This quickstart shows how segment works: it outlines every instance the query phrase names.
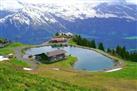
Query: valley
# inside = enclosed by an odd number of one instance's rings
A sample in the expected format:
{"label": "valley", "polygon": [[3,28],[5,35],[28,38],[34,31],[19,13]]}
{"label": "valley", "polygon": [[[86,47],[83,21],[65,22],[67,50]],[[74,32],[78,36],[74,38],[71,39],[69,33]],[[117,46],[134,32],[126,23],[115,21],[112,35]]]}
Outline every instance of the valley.
{"label": "valley", "polygon": [[1,0],[0,3],[0,91],[136,91],[137,89],[137,4],[136,0]]}
{"label": "valley", "polygon": [[[77,59],[74,57],[75,58],[72,57],[67,60],[61,61],[55,63],[49,64],[39,64],[35,70],[29,71],[24,71],[23,68],[26,67],[32,67],[27,62],[22,60],[22,61],[15,58],[16,59],[11,59],[8,61],[0,62],[0,69],[1,73],[0,78],[3,80],[0,80],[6,83],[0,84],[1,85],[0,89],[4,90],[8,90],[10,89],[11,91],[18,90],[30,90],[39,91],[43,90],[50,91],[56,90],[57,91],[67,90],[69,91],[73,90],[84,91],[116,91],[114,90],[121,91],[125,90],[132,91],[136,91],[137,84],[137,72],[136,67],[137,63],[135,62],[128,61],[124,61],[124,65],[122,69],[118,71],[110,72],[99,72],[81,71],[73,70],[72,66],[71,66],[73,61]],[[0,54],[2,55],[11,53],[16,54],[15,48],[16,50],[17,46],[19,48],[27,48],[34,47],[31,45],[26,45],[18,43],[13,43],[4,48],[0,48]],[[12,84],[9,85],[10,81]],[[117,58],[120,59],[121,61],[121,58]],[[15,86],[15,88],[12,87]],[[8,76],[7,74],[8,72]]]}

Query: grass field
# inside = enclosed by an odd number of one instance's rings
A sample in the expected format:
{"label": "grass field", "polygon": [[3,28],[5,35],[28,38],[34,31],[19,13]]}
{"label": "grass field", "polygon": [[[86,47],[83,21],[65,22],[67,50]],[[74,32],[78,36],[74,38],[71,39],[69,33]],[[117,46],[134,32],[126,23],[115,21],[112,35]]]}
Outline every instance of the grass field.
{"label": "grass field", "polygon": [[[137,63],[135,62],[125,61],[125,65],[124,65],[123,69],[115,72],[105,73],[107,72],[95,72],[79,71],[73,70],[72,67],[73,63],[78,59],[75,57],[70,56],[68,59],[51,64],[43,64],[39,65],[38,69],[29,72],[23,71],[23,67],[27,67],[29,65],[28,64],[17,59],[12,59],[9,61],[4,62],[0,62],[0,91],[136,91],[137,89]],[[10,45],[4,48],[0,49],[0,54],[5,54],[14,53],[14,48],[19,47],[25,46],[25,45],[17,43],[13,43],[15,44],[10,44]],[[59,68],[59,70],[54,70],[51,68]]]}
{"label": "grass field", "polygon": [[3,48],[0,48],[0,55],[11,54],[9,53],[14,53],[14,48],[24,46],[26,46],[20,43],[12,43],[7,46]]}
{"label": "grass field", "polygon": [[[40,76],[49,78],[54,79],[61,81],[64,81],[70,84],[74,84],[80,86],[87,87],[85,88],[95,89],[99,91],[131,91],[136,91],[137,87],[137,63],[130,62],[126,62],[126,64],[124,68],[122,70],[114,72],[107,73],[103,72],[89,72],[79,71],[75,71],[71,69],[61,69],[58,71],[56,71],[48,68],[52,67],[49,65],[44,65],[40,66],[38,70],[33,71],[33,74],[41,75]],[[62,66],[56,65],[52,66],[53,67],[60,67]]]}
{"label": "grass field", "polygon": [[71,38],[68,42],[69,45],[77,45]]}
{"label": "grass field", "polygon": [[40,76],[28,73],[22,70],[22,67],[14,65],[14,64],[9,61],[10,62],[1,62],[0,65],[0,91],[89,91],[89,89],[81,87],[75,86],[77,85],[69,84],[64,82],[58,81],[43,77],[40,77]]}
{"label": "grass field", "polygon": [[[90,91],[89,89],[75,85],[66,83],[62,81],[59,81],[51,79],[44,77],[42,77],[38,75],[32,74],[23,70],[23,67],[27,67],[29,66],[25,61],[19,60],[15,58],[13,58],[8,61],[0,62],[0,91]],[[12,53],[14,54],[15,52],[15,48],[18,47],[22,47],[27,46],[19,43],[13,43],[4,48],[0,48],[0,55],[6,55]],[[68,61],[66,60],[64,63],[62,60],[62,64],[64,64],[64,67],[67,67],[71,65],[70,63],[74,61],[75,61],[75,57],[69,57]],[[69,61],[69,63],[67,62]],[[57,62],[56,64],[58,64]]]}
{"label": "grass field", "polygon": [[29,67],[29,63],[28,65],[25,61],[16,59],[17,58],[12,58],[11,60],[10,58],[10,63],[13,65],[23,67]]}

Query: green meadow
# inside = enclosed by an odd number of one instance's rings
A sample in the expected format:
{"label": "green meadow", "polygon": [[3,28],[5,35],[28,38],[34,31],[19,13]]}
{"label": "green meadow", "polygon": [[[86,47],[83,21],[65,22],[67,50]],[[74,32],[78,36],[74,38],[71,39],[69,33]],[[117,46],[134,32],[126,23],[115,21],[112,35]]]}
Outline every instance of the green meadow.
{"label": "green meadow", "polygon": [[[125,61],[122,70],[121,70],[114,72],[98,72],[82,71],[78,71],[73,69],[72,66],[75,61],[77,61],[77,57],[69,56],[68,58],[62,61],[57,62],[50,64],[39,64],[37,69],[32,71],[25,71],[24,72],[23,67],[29,67],[29,64],[22,60],[16,59],[18,58],[13,58],[8,61],[6,61],[0,62],[0,91],[136,91],[137,89],[137,62]],[[0,48],[0,55],[5,55],[11,53],[15,53],[15,48],[29,46],[24,44],[16,43],[12,43],[4,48]],[[58,70],[53,69],[58,67]]]}

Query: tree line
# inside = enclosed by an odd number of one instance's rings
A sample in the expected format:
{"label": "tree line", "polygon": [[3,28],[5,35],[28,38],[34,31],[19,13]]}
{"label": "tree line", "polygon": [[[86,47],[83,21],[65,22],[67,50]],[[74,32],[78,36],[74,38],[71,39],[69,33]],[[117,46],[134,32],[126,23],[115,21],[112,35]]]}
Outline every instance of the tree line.
{"label": "tree line", "polygon": [[122,47],[118,45],[117,47],[113,49],[107,48],[105,48],[103,43],[101,43],[101,42],[97,44],[95,40],[89,40],[85,38],[83,38],[79,35],[76,35],[71,39],[78,45],[87,47],[94,48],[101,50],[113,55],[118,56],[124,59],[133,61],[137,62],[137,51],[133,52],[128,52],[125,47]]}
{"label": "tree line", "polygon": [[3,44],[7,43],[9,41],[6,39],[0,38],[0,43]]}
{"label": "tree line", "polygon": [[137,51],[131,52],[127,51],[125,47],[122,47],[118,45],[115,49],[109,49],[108,47],[107,52],[113,55],[118,56],[126,60],[128,60],[132,61],[137,62]]}

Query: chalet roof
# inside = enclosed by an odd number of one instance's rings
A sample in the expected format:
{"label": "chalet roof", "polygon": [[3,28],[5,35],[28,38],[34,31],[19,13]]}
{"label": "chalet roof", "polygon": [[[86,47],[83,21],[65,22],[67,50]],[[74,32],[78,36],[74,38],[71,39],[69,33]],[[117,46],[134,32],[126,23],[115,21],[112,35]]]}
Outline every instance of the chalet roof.
{"label": "chalet roof", "polygon": [[63,50],[58,49],[60,50],[50,51],[52,52],[47,52],[47,56],[50,57],[59,55],[64,54],[67,52]]}
{"label": "chalet roof", "polygon": [[53,38],[52,41],[62,41],[66,40],[66,38]]}

